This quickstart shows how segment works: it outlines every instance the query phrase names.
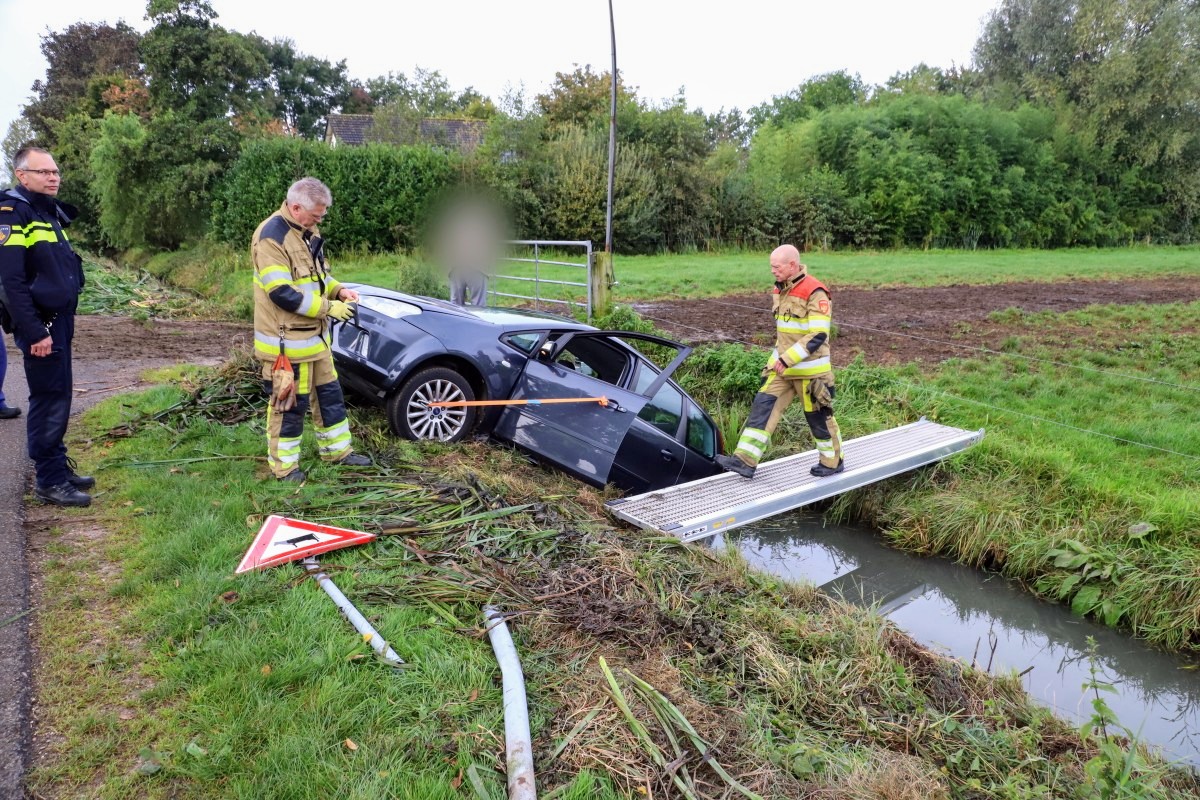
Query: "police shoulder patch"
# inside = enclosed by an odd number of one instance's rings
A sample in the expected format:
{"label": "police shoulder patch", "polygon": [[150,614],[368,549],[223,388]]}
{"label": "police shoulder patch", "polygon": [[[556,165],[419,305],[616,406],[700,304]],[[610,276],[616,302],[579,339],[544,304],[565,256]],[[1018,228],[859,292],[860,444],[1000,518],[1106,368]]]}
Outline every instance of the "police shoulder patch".
{"label": "police shoulder patch", "polygon": [[11,225],[0,225],[0,244],[2,244],[10,237],[11,233]]}

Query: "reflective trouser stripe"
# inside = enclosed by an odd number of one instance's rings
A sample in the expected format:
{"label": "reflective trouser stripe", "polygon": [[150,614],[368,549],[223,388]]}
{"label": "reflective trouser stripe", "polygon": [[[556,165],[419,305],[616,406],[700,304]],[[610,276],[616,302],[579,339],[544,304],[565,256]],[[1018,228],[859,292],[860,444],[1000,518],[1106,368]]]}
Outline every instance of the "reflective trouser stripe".
{"label": "reflective trouser stripe", "polygon": [[314,427],[318,445],[318,452],[323,460],[337,460],[349,454],[351,446],[351,435],[347,419],[338,424],[327,428]]}
{"label": "reflective trouser stripe", "polygon": [[[347,418],[344,399],[331,358],[327,357],[316,361],[294,364],[293,369],[296,379],[297,401],[292,409],[281,413],[274,410],[269,399],[267,405],[268,464],[276,477],[284,477],[298,467],[304,418],[311,407],[320,457],[324,461],[337,461],[352,452],[352,438]],[[273,363],[264,361],[262,375],[265,387],[269,393]]]}
{"label": "reflective trouser stripe", "polygon": [[806,420],[812,433],[822,463],[834,467],[842,457],[840,433],[831,408],[815,409],[810,390],[810,380],[786,379],[770,373],[753,400],[749,416],[733,454],[752,466],[757,466],[770,443],[772,435],[787,408],[798,395],[801,399]]}
{"label": "reflective trouser stripe", "polygon": [[734,454],[750,465],[758,465],[770,443],[770,434],[764,430],[749,428],[745,428],[735,449]]}

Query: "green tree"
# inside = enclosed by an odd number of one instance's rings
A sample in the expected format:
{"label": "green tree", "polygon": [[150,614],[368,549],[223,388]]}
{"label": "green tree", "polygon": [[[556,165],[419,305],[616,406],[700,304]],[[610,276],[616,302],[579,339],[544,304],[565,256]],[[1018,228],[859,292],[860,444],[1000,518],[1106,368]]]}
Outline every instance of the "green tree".
{"label": "green tree", "polygon": [[199,122],[241,116],[261,123],[273,110],[263,97],[270,91],[270,68],[265,54],[254,38],[226,30],[214,22],[217,15],[207,0],[149,0],[147,17],[154,25],[141,39],[141,52],[148,76],[151,99],[156,109],[170,110]]}
{"label": "green tree", "polygon": [[658,190],[660,246],[671,249],[702,247],[712,234],[716,209],[714,202],[715,180],[704,167],[712,148],[708,118],[700,110],[690,111],[682,94],[658,108],[648,108],[630,104],[623,109],[618,122],[618,135],[623,147],[639,145],[647,168],[653,173]]}
{"label": "green tree", "polygon": [[[542,214],[538,228],[531,232],[536,238],[604,241],[607,162],[607,139],[599,132],[587,131],[578,126],[570,126],[562,130],[547,143],[545,170],[538,175],[541,181],[536,191],[542,202]],[[614,241],[621,252],[636,253],[652,252],[661,247],[663,238],[659,225],[661,202],[654,172],[648,167],[649,155],[644,145],[623,145],[619,150],[616,166],[613,214]]]}
{"label": "green tree", "polygon": [[860,104],[868,98],[869,92],[860,77],[842,70],[813,77],[785,95],[773,97],[771,101],[754,107],[750,110],[750,125],[754,130],[768,123],[779,125],[808,118],[813,113],[838,106]]}
{"label": "green tree", "polygon": [[1097,176],[1115,196],[1123,224],[1136,234],[1188,238],[1195,235],[1195,221],[1200,195],[1200,61],[1195,54],[1200,35],[1200,4],[1186,0],[1004,0],[990,17],[975,50],[975,59],[990,96],[1047,103],[1065,109],[1073,130],[1095,142],[1095,160],[1103,166]]}
{"label": "green tree", "polygon": [[163,111],[145,123],[135,115],[109,115],[101,122],[99,136],[91,153],[93,191],[99,207],[101,228],[108,243],[119,248],[146,246],[169,249],[200,235],[206,226],[208,205],[214,187],[238,148],[238,136],[225,120],[195,120],[174,111]]}
{"label": "green tree", "polygon": [[[545,119],[550,130],[575,126],[591,127],[600,126],[607,130],[611,105],[611,77],[609,72],[599,73],[593,72],[590,65],[576,66],[571,73],[557,72],[555,81],[547,93],[538,95],[535,99],[536,106]],[[636,93],[628,89],[618,71],[617,91],[619,108],[635,107],[637,102]]]}
{"label": "green tree", "polygon": [[299,53],[290,39],[279,39],[269,42],[259,37],[251,36],[264,55],[269,68],[267,105],[271,116],[282,121],[285,132],[312,139],[321,139],[324,135],[325,121],[329,113],[341,107],[351,99],[351,88],[345,60],[332,64],[325,60]]}
{"label": "green tree", "polygon": [[15,184],[15,176],[12,170],[12,161],[17,151],[35,140],[36,134],[32,125],[25,116],[20,116],[10,122],[9,127],[0,145],[3,159],[2,172],[0,172],[6,187]]}
{"label": "green tree", "polygon": [[90,90],[95,79],[101,76],[136,77],[142,75],[139,51],[140,34],[122,21],[113,26],[102,23],[78,22],[61,31],[48,33],[42,37],[41,50],[48,63],[45,79],[35,81],[32,87],[35,97],[23,112],[39,136],[53,148],[52,125],[72,113],[82,112],[94,117],[102,116],[104,108]]}

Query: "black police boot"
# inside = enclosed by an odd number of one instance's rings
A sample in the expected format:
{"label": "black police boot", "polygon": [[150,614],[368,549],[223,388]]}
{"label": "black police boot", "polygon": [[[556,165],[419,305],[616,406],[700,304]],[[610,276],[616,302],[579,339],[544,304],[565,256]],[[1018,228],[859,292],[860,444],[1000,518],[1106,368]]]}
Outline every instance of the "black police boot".
{"label": "black police boot", "polygon": [[77,489],[88,489],[93,488],[96,484],[95,477],[76,474],[76,465],[73,459],[67,458],[67,481]]}
{"label": "black police boot", "polygon": [[819,463],[814,466],[809,470],[811,474],[818,477],[825,477],[843,472],[844,468],[844,462],[841,458],[835,467],[829,467],[823,464]]}
{"label": "black police boot", "polygon": [[92,500],[91,496],[79,490],[68,481],[58,485],[49,487],[35,486],[34,496],[45,503],[67,507],[85,507],[90,505]]}
{"label": "black police boot", "polygon": [[355,466],[357,467],[370,466],[372,463],[369,457],[356,453],[351,453],[334,463],[346,466]]}
{"label": "black police boot", "polygon": [[733,456],[717,455],[715,459],[720,466],[726,471],[733,472],[738,474],[748,479],[753,478],[756,471],[756,467],[747,464],[739,458]]}
{"label": "black police boot", "polygon": [[0,419],[13,419],[18,417],[22,414],[21,409],[8,406],[5,404],[0,403]]}

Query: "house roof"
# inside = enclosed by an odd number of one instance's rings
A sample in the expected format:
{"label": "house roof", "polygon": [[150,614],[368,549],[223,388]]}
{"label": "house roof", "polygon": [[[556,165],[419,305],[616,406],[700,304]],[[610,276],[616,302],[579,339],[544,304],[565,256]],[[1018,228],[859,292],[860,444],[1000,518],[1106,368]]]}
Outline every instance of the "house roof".
{"label": "house roof", "polygon": [[374,116],[370,114],[330,114],[327,118],[325,141],[331,144],[363,144],[366,140],[366,135],[374,123]]}
{"label": "house roof", "polygon": [[[418,134],[420,141],[464,152],[471,152],[481,144],[487,124],[485,120],[452,118],[422,118],[419,124]],[[370,140],[370,133],[375,123],[375,116],[371,114],[330,114],[327,119],[325,141],[335,146],[339,144],[360,145]]]}

